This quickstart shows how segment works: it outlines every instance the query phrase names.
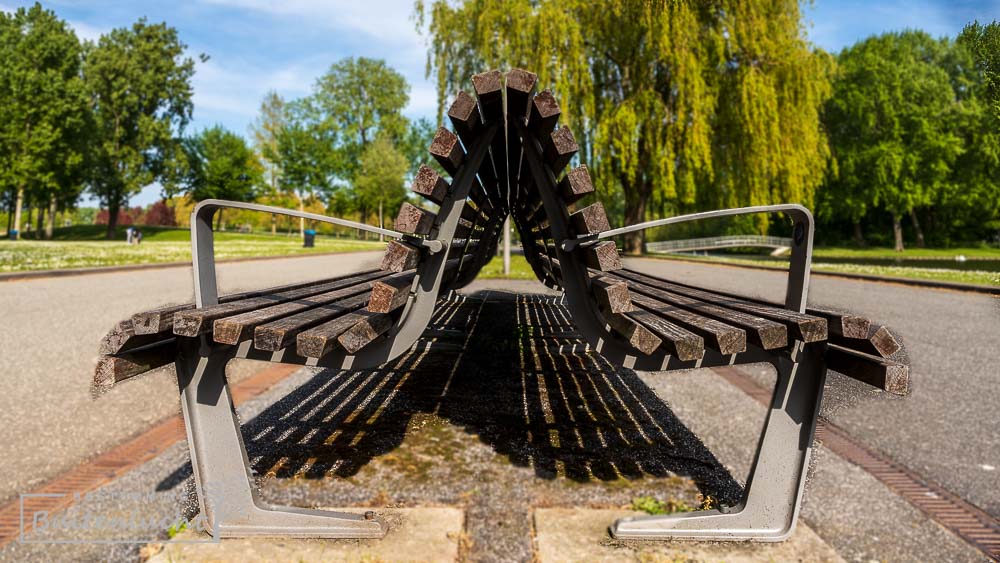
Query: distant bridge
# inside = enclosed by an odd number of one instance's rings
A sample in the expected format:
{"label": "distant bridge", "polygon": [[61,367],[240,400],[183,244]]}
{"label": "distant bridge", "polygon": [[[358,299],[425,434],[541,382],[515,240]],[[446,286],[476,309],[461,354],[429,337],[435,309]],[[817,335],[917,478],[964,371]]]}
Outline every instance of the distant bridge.
{"label": "distant bridge", "polygon": [[650,242],[645,243],[646,252],[655,253],[667,253],[701,251],[725,248],[760,247],[775,249],[774,255],[792,247],[792,238],[752,235],[732,235],[726,236]]}

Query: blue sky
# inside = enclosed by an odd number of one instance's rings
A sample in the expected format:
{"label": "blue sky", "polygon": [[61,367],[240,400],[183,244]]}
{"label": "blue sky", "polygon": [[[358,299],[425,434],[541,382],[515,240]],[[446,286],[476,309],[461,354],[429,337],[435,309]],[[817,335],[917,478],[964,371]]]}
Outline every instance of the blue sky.
{"label": "blue sky", "polygon": [[[406,114],[411,117],[433,117],[437,99],[433,84],[425,78],[426,42],[415,30],[412,0],[362,1],[328,0],[189,0],[135,2],[57,0],[42,3],[72,24],[80,37],[93,40],[114,27],[128,26],[143,15],[153,22],[165,21],[176,28],[192,54],[206,53],[210,61],[196,65],[193,131],[218,123],[246,135],[264,94],[272,88],[288,99],[307,95],[316,78],[334,62],[349,55],[381,58],[405,76],[412,87]],[[874,33],[909,28],[920,28],[936,36],[955,35],[968,21],[1000,19],[1000,1],[946,0],[853,0],[838,2],[817,0],[806,10],[810,40],[826,50],[836,51]],[[145,205],[158,199],[158,188],[152,185],[131,201],[135,205]],[[0,11],[32,3],[0,0]]]}

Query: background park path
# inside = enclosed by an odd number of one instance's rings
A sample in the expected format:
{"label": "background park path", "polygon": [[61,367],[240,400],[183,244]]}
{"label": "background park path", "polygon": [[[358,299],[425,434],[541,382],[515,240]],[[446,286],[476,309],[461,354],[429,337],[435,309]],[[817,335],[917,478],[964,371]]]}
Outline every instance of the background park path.
{"label": "background park path", "polygon": [[[1000,517],[1000,416],[996,416],[1000,398],[1000,299],[985,295],[861,281],[813,277],[808,302],[812,305],[855,311],[890,327],[902,339],[912,365],[912,394],[904,399],[873,391],[869,398],[826,396],[823,416],[845,429],[864,444],[891,457],[917,473],[940,484],[995,517]],[[783,301],[785,273],[653,259],[628,259],[627,267],[704,286]]]}
{"label": "background park path", "polygon": [[[139,311],[165,304],[191,301],[193,296],[191,268],[187,267],[160,269],[0,283],[0,448],[4,461],[3,477],[0,481],[0,501],[7,500],[143,430],[168,415],[179,412],[176,381],[171,375],[156,374],[121,385],[98,401],[91,400],[89,388],[100,339],[115,323]],[[223,264],[217,266],[221,293],[303,281],[377,267],[382,252],[370,252]],[[241,369],[233,369],[236,378],[254,373],[256,362],[245,362]]]}

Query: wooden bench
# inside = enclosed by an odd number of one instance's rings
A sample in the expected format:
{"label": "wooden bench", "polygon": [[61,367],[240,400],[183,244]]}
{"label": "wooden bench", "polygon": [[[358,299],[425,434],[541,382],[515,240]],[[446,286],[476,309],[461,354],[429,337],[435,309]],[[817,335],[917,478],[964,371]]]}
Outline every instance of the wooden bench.
{"label": "wooden bench", "polygon": [[[622,367],[656,371],[767,362],[775,366],[779,378],[742,503],[736,506],[679,515],[619,520],[610,530],[618,538],[784,539],[792,532],[798,513],[827,367],[891,393],[906,394],[909,368],[893,359],[900,347],[889,330],[855,315],[806,307],[813,232],[812,214],[799,205],[777,205],[695,214],[611,229],[601,203],[580,204],[595,191],[586,165],[565,170],[578,148],[568,127],[558,127],[560,108],[551,92],[535,92],[536,75],[516,69],[504,75],[495,70],[472,77],[474,96],[460,91],[447,112],[453,130],[439,129],[428,151],[451,181],[424,165],[416,175],[411,190],[438,209],[404,203],[391,231],[339,219],[258,205],[212,200],[201,202],[191,214],[195,303],[142,312],[118,324],[102,341],[94,382],[98,391],[162,365],[175,363],[201,510],[213,534],[223,536],[380,537],[386,525],[376,517],[266,505],[257,495],[224,373],[226,362],[235,357],[340,369],[366,369],[386,363],[408,351],[427,326],[442,295],[469,284],[495,253],[504,220],[510,215],[520,234],[526,259],[540,281],[562,291],[574,324],[596,353]],[[786,213],[793,225],[793,247],[784,303],[773,303],[695,286],[682,279],[664,279],[625,268],[612,238],[628,232],[675,223],[751,213]],[[380,269],[220,297],[217,293],[211,224],[214,213],[223,206],[289,215],[380,233],[393,239],[387,246]]]}

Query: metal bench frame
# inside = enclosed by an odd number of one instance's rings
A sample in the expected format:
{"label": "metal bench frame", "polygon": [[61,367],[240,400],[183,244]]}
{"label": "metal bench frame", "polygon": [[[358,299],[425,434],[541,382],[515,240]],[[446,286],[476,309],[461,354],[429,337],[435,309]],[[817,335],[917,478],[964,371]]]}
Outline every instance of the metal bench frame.
{"label": "metal bench frame", "polygon": [[493,125],[483,128],[453,179],[450,193],[441,205],[437,224],[428,239],[405,237],[400,233],[341,219],[262,205],[218,200],[205,200],[197,205],[191,214],[191,233],[196,307],[218,305],[212,218],[220,208],[234,208],[303,218],[367,231],[405,240],[424,249],[427,253],[418,266],[411,297],[400,319],[384,339],[372,343],[353,356],[340,349],[319,360],[300,357],[290,348],[271,353],[256,350],[249,339],[236,346],[216,344],[209,333],[195,338],[179,338],[179,353],[176,364],[183,414],[200,507],[207,529],[216,537],[279,536],[285,537],[380,538],[388,531],[383,520],[358,514],[268,505],[259,495],[246,450],[225,372],[226,365],[234,357],[339,369],[365,369],[382,365],[407,351],[423,332],[431,318],[440,293],[449,248],[459,221],[462,207],[497,128]]}

